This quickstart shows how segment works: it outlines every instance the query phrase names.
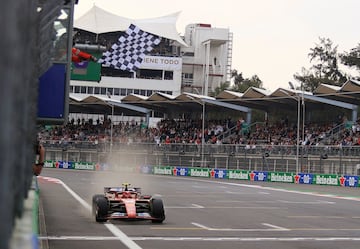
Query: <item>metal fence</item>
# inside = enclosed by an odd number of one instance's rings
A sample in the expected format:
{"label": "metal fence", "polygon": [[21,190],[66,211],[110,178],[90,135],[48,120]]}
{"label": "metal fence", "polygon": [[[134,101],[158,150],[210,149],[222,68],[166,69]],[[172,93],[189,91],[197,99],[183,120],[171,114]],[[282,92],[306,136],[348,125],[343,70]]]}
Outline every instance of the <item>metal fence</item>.
{"label": "metal fence", "polygon": [[[14,0],[14,1],[1,1],[0,18],[1,22],[0,31],[2,35],[0,42],[0,73],[1,77],[0,108],[1,126],[0,133],[0,160],[2,164],[0,168],[0,221],[0,248],[9,248],[9,244],[15,225],[23,226],[17,222],[24,214],[24,202],[27,198],[33,177],[32,167],[35,157],[34,145],[36,140],[37,109],[39,80],[40,75],[52,65],[50,49],[52,45],[54,20],[60,14],[60,10],[64,3],[73,4],[73,1],[43,0]],[[31,224],[26,224],[31,231]],[[23,235],[22,238],[28,237]]]}
{"label": "metal fence", "polygon": [[1,1],[0,19],[2,24],[0,30],[2,37],[0,40],[0,52],[1,56],[0,63],[1,86],[0,97],[0,115],[1,119],[0,140],[0,159],[1,163],[0,172],[0,181],[1,185],[0,192],[0,231],[0,248],[8,248],[9,244],[9,240],[13,230],[15,218],[22,216],[23,203],[31,184],[32,178],[32,172],[31,165],[34,157],[34,153],[32,143],[36,137],[36,130],[35,130],[36,118],[37,82],[36,67],[36,33],[36,9],[37,5],[35,1],[19,0],[17,1]]}
{"label": "metal fence", "polygon": [[137,167],[143,165],[198,167],[204,167],[234,169],[251,170],[260,170],[284,172],[296,172],[319,173],[337,174],[360,175],[360,146],[347,147],[331,146],[300,146],[298,155],[296,146],[278,146],[258,145],[253,147],[249,147],[245,145],[222,144],[218,145],[206,144],[204,146],[193,144],[171,144],[133,143],[127,144],[115,143],[111,147],[109,143],[94,144],[83,142],[67,144],[55,144],[50,141],[45,141],[45,145],[47,149],[46,160],[76,161],[102,163],[107,163],[114,167],[130,166]]}

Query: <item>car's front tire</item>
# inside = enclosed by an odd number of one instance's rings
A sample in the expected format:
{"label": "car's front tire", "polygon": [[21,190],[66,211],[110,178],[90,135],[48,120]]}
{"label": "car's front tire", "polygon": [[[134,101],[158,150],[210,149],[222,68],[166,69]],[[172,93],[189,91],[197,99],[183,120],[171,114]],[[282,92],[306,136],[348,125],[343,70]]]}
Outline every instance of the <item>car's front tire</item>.
{"label": "car's front tire", "polygon": [[105,222],[107,221],[108,209],[108,200],[102,195],[97,195],[93,196],[93,201],[92,212],[95,216],[96,223],[97,222]]}
{"label": "car's front tire", "polygon": [[162,223],[165,219],[165,212],[163,202],[161,199],[152,199],[150,203],[150,208],[152,217],[155,218],[151,221],[154,223]]}

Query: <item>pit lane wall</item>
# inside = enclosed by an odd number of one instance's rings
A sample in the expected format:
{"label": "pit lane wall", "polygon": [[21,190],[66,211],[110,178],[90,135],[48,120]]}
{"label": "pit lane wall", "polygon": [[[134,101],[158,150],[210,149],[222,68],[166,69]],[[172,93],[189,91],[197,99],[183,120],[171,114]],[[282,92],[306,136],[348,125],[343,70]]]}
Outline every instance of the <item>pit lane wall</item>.
{"label": "pit lane wall", "polygon": [[327,185],[349,187],[359,187],[359,176],[355,175],[318,174],[302,173],[296,173],[261,171],[232,170],[224,169],[202,168],[177,167],[169,166],[142,166],[140,169],[141,173],[161,175],[168,175],[182,177],[198,177],[220,179],[254,181],[273,182],[277,182],[301,184]]}

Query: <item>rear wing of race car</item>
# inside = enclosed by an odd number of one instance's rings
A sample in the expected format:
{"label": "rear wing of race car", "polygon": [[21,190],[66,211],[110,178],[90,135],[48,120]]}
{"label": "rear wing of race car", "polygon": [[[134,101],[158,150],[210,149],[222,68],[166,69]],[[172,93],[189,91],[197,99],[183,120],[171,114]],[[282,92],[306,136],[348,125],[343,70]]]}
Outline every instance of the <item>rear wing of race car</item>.
{"label": "rear wing of race car", "polygon": [[121,192],[126,191],[135,192],[139,194],[141,194],[141,188],[136,187],[132,188],[118,187],[104,187],[104,193],[117,192]]}

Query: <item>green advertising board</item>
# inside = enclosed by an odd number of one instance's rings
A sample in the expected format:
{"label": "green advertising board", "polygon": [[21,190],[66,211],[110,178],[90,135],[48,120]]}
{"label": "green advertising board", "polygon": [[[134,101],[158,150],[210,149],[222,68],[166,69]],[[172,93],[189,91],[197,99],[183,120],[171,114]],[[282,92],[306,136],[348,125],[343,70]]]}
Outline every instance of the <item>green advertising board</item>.
{"label": "green advertising board", "polygon": [[314,175],[313,184],[322,185],[327,185],[338,186],[340,185],[339,180],[337,175],[329,174],[316,174]]}
{"label": "green advertising board", "polygon": [[251,171],[237,170],[229,170],[228,173],[228,179],[241,180],[250,180],[250,177],[249,172]]}
{"label": "green advertising board", "polygon": [[206,168],[189,168],[188,174],[189,176],[198,177],[205,177],[209,178],[210,176],[210,169]]}
{"label": "green advertising board", "polygon": [[[74,63],[74,61],[71,65],[71,80],[88,81],[94,81],[99,82],[101,78],[101,64],[96,62],[89,61],[85,61],[85,62],[78,63]],[[97,58],[101,58],[101,54],[91,54]]]}
{"label": "green advertising board", "polygon": [[269,172],[268,179],[268,181],[273,182],[293,183],[294,183],[294,174],[292,173],[274,172]]}
{"label": "green advertising board", "polygon": [[173,175],[173,167],[168,166],[164,167],[160,166],[155,166],[153,169],[153,174],[164,175]]}
{"label": "green advertising board", "polygon": [[95,170],[95,163],[79,162],[75,162],[74,165],[74,169],[81,170]]}

